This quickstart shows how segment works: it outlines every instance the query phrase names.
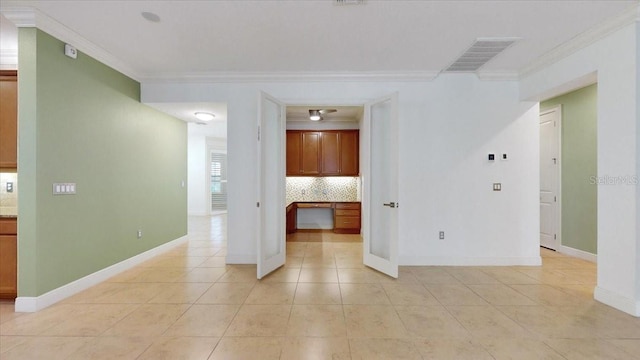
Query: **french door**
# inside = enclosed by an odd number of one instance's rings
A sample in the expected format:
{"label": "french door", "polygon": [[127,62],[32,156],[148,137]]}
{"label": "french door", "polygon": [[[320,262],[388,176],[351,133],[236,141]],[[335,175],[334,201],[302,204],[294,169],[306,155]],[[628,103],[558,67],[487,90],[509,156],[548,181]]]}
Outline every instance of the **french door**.
{"label": "french door", "polygon": [[364,222],[363,233],[363,260],[365,265],[375,269],[397,279],[398,273],[398,145],[397,93],[369,103],[365,104],[365,116],[363,126],[364,137],[365,141],[363,181]]}
{"label": "french door", "polygon": [[260,279],[281,266],[285,264],[286,254],[285,213],[285,143],[284,139],[285,133],[285,105],[266,93],[261,92],[259,98],[258,132],[257,136],[258,144],[258,200],[256,204],[258,211],[257,256],[257,278]]}

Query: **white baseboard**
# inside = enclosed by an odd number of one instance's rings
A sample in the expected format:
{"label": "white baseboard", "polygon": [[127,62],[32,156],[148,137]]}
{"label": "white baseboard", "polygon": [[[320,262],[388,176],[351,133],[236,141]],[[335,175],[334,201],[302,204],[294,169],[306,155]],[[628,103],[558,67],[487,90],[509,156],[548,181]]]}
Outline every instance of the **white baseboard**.
{"label": "white baseboard", "polygon": [[561,245],[558,249],[557,251],[560,253],[570,256],[582,259],[588,261],[592,262],[597,263],[597,255],[581,250]]}
{"label": "white baseboard", "polygon": [[225,260],[227,264],[256,264],[257,262],[257,255],[255,254],[245,255],[247,254],[227,254]]}
{"label": "white baseboard", "polygon": [[405,266],[540,266],[542,261],[540,256],[528,257],[444,257],[411,256],[399,256],[399,264]]}
{"label": "white baseboard", "polygon": [[600,287],[596,287],[594,291],[594,296],[595,300],[599,301],[607,305],[629,314],[636,317],[640,317],[640,301],[636,301],[636,300],[625,297],[613,292]]}
{"label": "white baseboard", "polygon": [[184,243],[188,240],[188,236],[183,236],[120,262],[86,276],[36,297],[17,297],[15,303],[15,312],[35,312],[45,308],[89,288],[139,264],[171,249],[178,245]]}

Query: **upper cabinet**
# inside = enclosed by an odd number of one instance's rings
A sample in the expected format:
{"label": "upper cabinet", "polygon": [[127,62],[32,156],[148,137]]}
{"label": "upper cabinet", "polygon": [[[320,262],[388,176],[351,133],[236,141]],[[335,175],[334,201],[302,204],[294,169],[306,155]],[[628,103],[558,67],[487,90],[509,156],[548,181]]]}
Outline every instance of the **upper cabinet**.
{"label": "upper cabinet", "polygon": [[289,130],[287,134],[286,160],[287,166],[287,176],[359,176],[359,130],[351,130],[309,131]]}
{"label": "upper cabinet", "polygon": [[302,175],[321,175],[321,170],[320,166],[321,160],[321,140],[322,134],[319,132],[303,132],[301,135],[301,159],[302,159],[299,173]]}
{"label": "upper cabinet", "polygon": [[0,169],[17,169],[17,71],[13,70],[0,70],[0,105]]}

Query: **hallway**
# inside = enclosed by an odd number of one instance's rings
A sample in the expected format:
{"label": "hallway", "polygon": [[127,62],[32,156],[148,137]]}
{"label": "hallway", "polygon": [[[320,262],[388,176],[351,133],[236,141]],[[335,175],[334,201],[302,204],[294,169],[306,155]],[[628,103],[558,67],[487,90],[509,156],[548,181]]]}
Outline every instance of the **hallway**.
{"label": "hallway", "polygon": [[226,215],[189,218],[189,242],[36,314],[14,313],[12,303],[0,304],[0,355],[2,359],[418,359],[635,359],[640,352],[640,320],[592,300],[597,273],[595,264],[543,250],[543,267],[401,267],[399,280],[392,279],[362,266],[362,243],[353,241],[313,242],[287,242],[287,265],[260,281],[256,281],[256,268],[252,265],[225,265],[226,245]]}

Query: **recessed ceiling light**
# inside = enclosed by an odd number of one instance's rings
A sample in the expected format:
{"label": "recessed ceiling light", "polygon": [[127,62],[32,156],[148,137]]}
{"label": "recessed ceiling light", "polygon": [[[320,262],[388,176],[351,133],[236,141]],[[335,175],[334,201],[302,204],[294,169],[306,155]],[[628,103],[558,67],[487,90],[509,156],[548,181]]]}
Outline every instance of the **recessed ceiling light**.
{"label": "recessed ceiling light", "polygon": [[151,22],[158,23],[162,20],[160,18],[157,14],[150,12],[142,12],[141,15],[143,18]]}
{"label": "recessed ceiling light", "polygon": [[210,121],[214,119],[215,115],[211,113],[205,112],[195,112],[194,116],[195,115],[197,119],[204,121]]}

